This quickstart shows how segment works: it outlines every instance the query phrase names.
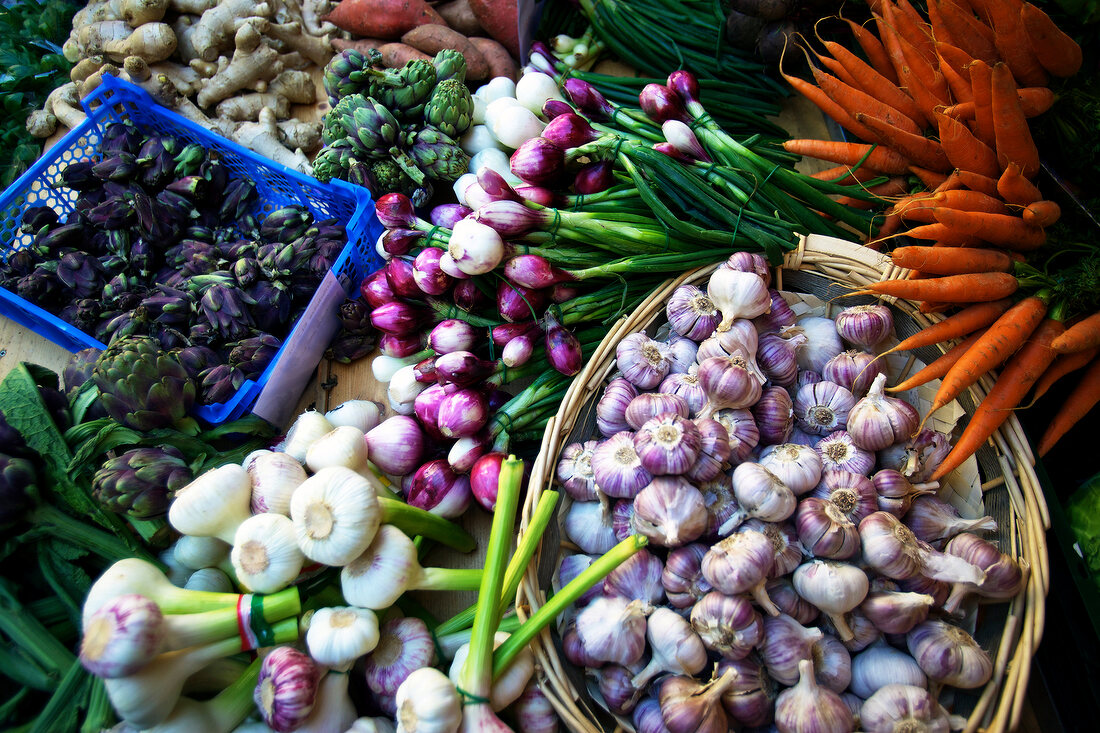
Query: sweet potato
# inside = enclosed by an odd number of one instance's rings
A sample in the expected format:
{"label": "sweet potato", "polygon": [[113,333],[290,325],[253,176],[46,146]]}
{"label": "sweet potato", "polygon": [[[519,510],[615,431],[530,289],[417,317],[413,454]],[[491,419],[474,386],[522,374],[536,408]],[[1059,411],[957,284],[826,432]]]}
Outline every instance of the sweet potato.
{"label": "sweet potato", "polygon": [[360,36],[391,40],[397,39],[409,30],[421,25],[432,24],[447,26],[446,21],[423,0],[342,0],[331,13],[322,16],[321,20],[331,22],[339,28]]}
{"label": "sweet potato", "polygon": [[388,42],[384,40],[375,38],[363,38],[352,40],[335,37],[331,39],[331,46],[338,53],[349,49],[353,49],[365,54],[370,50],[378,50]]}
{"label": "sweet potato", "polygon": [[449,1],[436,6],[437,10],[451,28],[469,37],[482,35],[485,33],[472,10],[468,0],[447,0]]}
{"label": "sweet potato", "polygon": [[490,36],[504,45],[510,51],[514,58],[520,58],[518,23],[517,0],[469,0],[470,7],[481,25]]}
{"label": "sweet potato", "polygon": [[382,45],[379,49],[382,55],[382,64],[388,68],[400,68],[404,66],[407,61],[418,60],[430,60],[432,57],[414,48],[403,43],[396,42],[393,42]]}
{"label": "sweet potato", "polygon": [[433,24],[425,24],[409,30],[401,38],[401,42],[427,54],[433,55],[444,49],[456,50],[463,54],[467,67],[467,79],[475,82],[488,77],[489,69],[487,61],[467,37],[445,26]]}
{"label": "sweet potato", "polygon": [[492,78],[503,76],[515,81],[519,79],[519,66],[505,47],[494,39],[472,36],[468,39],[484,57],[488,65],[488,76]]}

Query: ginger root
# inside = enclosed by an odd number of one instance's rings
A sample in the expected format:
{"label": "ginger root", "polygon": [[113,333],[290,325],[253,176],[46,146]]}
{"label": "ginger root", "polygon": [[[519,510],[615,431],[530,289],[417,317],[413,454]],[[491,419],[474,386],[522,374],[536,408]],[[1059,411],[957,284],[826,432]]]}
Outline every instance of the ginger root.
{"label": "ginger root", "polygon": [[52,113],[48,112],[43,109],[39,109],[31,112],[26,121],[26,130],[31,136],[39,138],[47,138],[54,134],[57,128],[58,120]]}
{"label": "ginger root", "polygon": [[328,37],[318,37],[302,33],[302,24],[295,21],[283,24],[268,23],[258,28],[264,35],[281,43],[284,47],[277,50],[284,52],[296,51],[317,66],[324,67],[333,56],[331,44]]}
{"label": "ginger root", "polygon": [[261,111],[257,122],[245,122],[240,124],[231,136],[237,142],[281,165],[308,174],[313,172],[308,159],[300,148],[292,152],[281,143],[279,137],[279,129],[275,121],[275,112],[268,107]]}
{"label": "ginger root", "polygon": [[306,153],[311,153],[321,148],[322,144],[321,122],[307,122],[294,119],[286,119],[277,123],[280,139],[286,147],[300,149]]}
{"label": "ginger root", "polygon": [[268,84],[267,92],[284,96],[291,104],[314,104],[317,100],[317,90],[312,76],[308,72],[290,69],[283,71]]}
{"label": "ginger root", "polygon": [[101,55],[92,55],[81,60],[73,66],[70,72],[70,81],[77,83],[83,82],[86,78],[100,69],[107,60]]}
{"label": "ginger root", "polygon": [[43,106],[44,111],[56,118],[58,123],[70,129],[77,127],[86,119],[86,115],[80,107],[77,92],[77,87],[75,83],[71,82],[54,89],[47,97]]}
{"label": "ginger root", "polygon": [[253,121],[257,120],[262,109],[268,107],[272,108],[278,118],[284,119],[290,116],[290,104],[286,97],[269,91],[265,93],[254,92],[233,97],[219,102],[215,109],[216,116],[222,118],[235,121]]}
{"label": "ginger root", "polygon": [[132,29],[146,23],[160,21],[164,16],[169,4],[167,0],[94,0],[76,13],[73,18],[73,28],[78,27],[91,23],[109,20],[124,20]]}
{"label": "ginger root", "polygon": [[278,59],[278,53],[264,44],[262,37],[253,24],[247,23],[238,30],[235,36],[236,49],[229,64],[214,76],[204,80],[196,100],[200,108],[207,108],[229,97],[239,90],[264,85],[282,71],[282,64]]}
{"label": "ginger root", "polygon": [[168,59],[176,49],[177,39],[171,27],[163,23],[155,22],[142,25],[136,29],[124,39],[115,39],[103,43],[103,52],[113,60],[122,62],[127,56],[139,56],[149,63],[154,63]]}
{"label": "ginger root", "polygon": [[220,0],[219,4],[205,11],[187,32],[188,42],[196,57],[206,61],[215,61],[228,44],[235,36],[236,28],[242,18],[258,17],[265,18],[271,14],[270,6],[264,2],[256,3],[252,0]]}
{"label": "ginger root", "polygon": [[178,14],[201,15],[206,11],[212,8],[217,4],[217,0],[168,0],[169,8]]}

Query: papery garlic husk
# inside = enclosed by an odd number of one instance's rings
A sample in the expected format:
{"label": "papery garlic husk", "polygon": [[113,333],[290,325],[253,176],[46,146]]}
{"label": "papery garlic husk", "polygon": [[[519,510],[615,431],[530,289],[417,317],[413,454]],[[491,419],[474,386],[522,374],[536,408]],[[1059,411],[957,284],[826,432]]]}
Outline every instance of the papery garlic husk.
{"label": "papery garlic husk", "polygon": [[666,678],[660,685],[659,696],[663,720],[670,733],[726,733],[729,725],[725,712],[720,703],[722,695],[732,682],[734,674],[726,673],[702,686],[692,678],[678,675]]}
{"label": "papery garlic husk", "polygon": [[803,562],[804,550],[798,538],[793,524],[786,522],[766,522],[751,517],[739,525],[735,532],[754,531],[762,534],[771,541],[773,552],[773,566],[769,577],[777,577],[788,574]]}
{"label": "papery garlic husk", "polygon": [[573,502],[566,513],[563,523],[563,528],[568,539],[587,554],[601,555],[611,549],[618,541],[615,536],[614,529],[610,522],[610,518],[599,502]]}
{"label": "papery garlic husk", "polygon": [[402,683],[395,696],[397,728],[398,733],[456,733],[461,723],[463,712],[461,697],[448,677],[434,667],[425,667],[415,671]]}
{"label": "papery garlic husk", "polygon": [[815,606],[804,599],[797,593],[789,576],[771,577],[767,582],[765,587],[771,599],[782,614],[789,616],[803,625],[809,625],[819,618],[820,610]]}
{"label": "papery garlic husk", "polygon": [[272,512],[289,516],[290,499],[293,493],[308,477],[302,465],[289,454],[282,452],[265,452],[248,463],[247,470],[252,483],[251,502],[251,511],[255,514]]}
{"label": "papery garlic husk", "polygon": [[750,407],[760,399],[764,379],[756,375],[751,357],[747,357],[741,350],[737,350],[732,356],[726,357],[717,356],[708,358],[700,364],[699,375],[700,383],[708,397],[708,404],[699,415],[709,417],[715,410],[726,409],[741,409]]}
{"label": "papery garlic husk", "polygon": [[401,684],[416,670],[430,665],[435,657],[435,643],[432,635],[423,621],[412,617],[398,617],[386,621],[380,628],[378,642],[372,651],[363,658],[364,677],[368,688],[377,696],[392,696],[396,694]]}
{"label": "papery garlic husk", "polygon": [[951,539],[945,549],[945,553],[961,558],[985,572],[985,580],[979,587],[975,588],[964,583],[953,586],[951,595],[944,605],[944,610],[949,613],[955,613],[966,596],[974,592],[984,597],[999,600],[1006,600],[1015,596],[1020,592],[1024,584],[1024,569],[1015,557],[1000,552],[995,544],[971,534],[963,533]]}
{"label": "papery garlic husk", "polygon": [[901,472],[913,482],[927,482],[952,449],[951,437],[944,433],[925,428],[914,437],[902,443],[897,443],[878,452],[877,456],[880,468],[892,468]]}
{"label": "papery garlic husk", "polygon": [[646,635],[652,655],[649,663],[632,678],[631,682],[637,689],[643,689],[654,677],[665,672],[677,674],[694,675],[702,671],[707,662],[707,654],[703,643],[690,624],[680,615],[674,611],[663,607],[657,607],[647,618]]}
{"label": "papery garlic husk", "polygon": [[937,545],[963,532],[996,531],[997,525],[993,517],[985,516],[975,519],[963,519],[954,507],[936,496],[924,495],[915,498],[904,518],[906,524],[917,538],[930,544]]}
{"label": "papery garlic husk", "polygon": [[794,520],[799,539],[806,552],[812,556],[834,559],[847,559],[856,555],[861,548],[858,527],[847,518],[834,503],[817,497],[810,496],[802,499],[799,503],[795,513]]}
{"label": "papery garlic husk", "polygon": [[964,689],[972,689],[985,685],[992,676],[993,667],[991,658],[965,630],[942,621],[933,619],[924,622],[913,629],[906,636],[906,643],[910,653],[928,677],[935,681]]}
{"label": "papery garlic husk", "polygon": [[595,448],[599,445],[598,441],[587,441],[583,443],[577,442],[567,445],[562,451],[556,469],[556,479],[568,495],[579,501],[597,501],[596,481],[592,468],[592,459]]}
{"label": "papery garlic husk", "polygon": [[848,422],[850,413],[856,403],[852,393],[842,386],[829,381],[819,381],[799,387],[794,397],[793,404],[795,421],[800,428],[806,432],[824,436],[838,430],[844,430]]}
{"label": "papery garlic husk", "polygon": [[629,402],[624,415],[627,423],[634,431],[638,430],[649,420],[665,413],[674,413],[683,418],[689,418],[690,409],[686,401],[681,397],[661,392],[650,392],[640,394]]}
{"label": "papery garlic husk", "polygon": [[359,556],[370,543],[380,523],[381,512],[372,484],[353,470],[343,467],[328,467],[320,470],[298,487],[291,498],[290,514],[304,555],[313,561],[332,566],[343,566]]}
{"label": "papery garlic husk", "polygon": [[609,382],[596,406],[597,427],[603,436],[610,437],[616,434],[630,429],[625,417],[625,412],[628,405],[638,394],[637,388],[627,380],[621,377],[616,377]]}
{"label": "papery garlic husk", "polygon": [[701,484],[716,479],[726,466],[731,453],[731,447],[728,433],[722,424],[711,418],[696,418],[694,422],[700,434],[700,447],[695,463],[689,468],[685,474],[688,479],[697,484]]}
{"label": "papery garlic husk", "polygon": [[815,449],[807,446],[786,443],[766,447],[760,454],[759,463],[766,468],[787,486],[798,497],[814,489],[820,481],[822,473],[822,464],[821,457]]}
{"label": "papery garlic husk", "polygon": [[708,517],[702,494],[681,476],[656,476],[634,499],[633,525],[639,534],[643,534],[656,544],[666,547],[677,547],[698,539],[707,528]]}
{"label": "papery garlic husk", "polygon": [[861,397],[867,393],[877,376],[886,374],[885,362],[876,360],[874,356],[862,351],[850,351],[842,352],[828,361],[824,366],[822,372],[822,379],[841,385],[847,389],[856,397]]}
{"label": "papery garlic husk", "polygon": [[761,641],[763,634],[763,621],[760,615],[745,598],[737,596],[729,596],[716,592],[710,592],[692,606],[690,619],[691,625],[706,648],[727,659],[741,659],[748,655]]}
{"label": "papery garlic husk", "polygon": [[698,372],[698,365],[693,363],[683,372],[670,373],[661,383],[658,388],[658,393],[677,396],[687,404],[690,416],[695,416],[706,406],[707,396],[699,381]]}
{"label": "papery garlic husk", "polygon": [[751,411],[747,409],[722,409],[713,413],[712,417],[725,427],[730,440],[731,451],[729,461],[734,466],[749,460],[760,439],[759,431]]}
{"label": "papery garlic husk", "polygon": [[669,298],[665,309],[669,324],[676,333],[695,341],[701,341],[712,334],[723,318],[717,308],[704,291],[694,285],[687,284],[677,287]]}
{"label": "papery garlic husk", "polygon": [[713,588],[727,595],[735,595],[749,591],[768,614],[775,615],[780,613],[767,596],[764,585],[774,565],[774,549],[770,540],[762,533],[752,530],[733,534],[714,545],[708,550],[701,563],[701,569],[704,577]]}
{"label": "papery garlic husk", "polygon": [[658,386],[669,372],[670,366],[668,355],[668,346],[651,338],[643,332],[636,332],[624,337],[616,347],[616,364],[625,379],[639,389],[652,389]]}
{"label": "papery garlic husk", "polygon": [[702,574],[701,563],[709,548],[705,544],[693,543],[671,550],[668,554],[662,573],[662,585],[666,592],[670,605],[676,608],[688,608],[711,591],[712,587]]}
{"label": "papery garlic husk", "polygon": [[842,615],[858,606],[866,596],[869,588],[869,583],[866,573],[856,566],[824,560],[813,560],[802,565],[795,569],[792,579],[795,588],[801,596],[826,613],[832,621],[841,639],[849,640],[854,637]]}
{"label": "papery garlic husk", "polygon": [[675,413],[666,412],[646,421],[634,435],[634,448],[644,469],[654,476],[681,475],[694,465],[701,446],[702,437],[695,423]]}
{"label": "papery garlic husk", "polygon": [[750,369],[761,382],[765,381],[766,377],[755,362],[755,356],[758,349],[758,333],[750,321],[743,319],[736,319],[731,324],[729,330],[715,333],[700,344],[696,353],[696,359],[699,364],[712,357],[731,357],[739,353],[751,364]]}
{"label": "papery garlic husk", "polygon": [[849,472],[839,471],[824,471],[820,482],[811,492],[810,496],[825,499],[834,504],[840,512],[856,525],[869,515],[879,510],[878,499],[874,484],[869,478]]}
{"label": "papery garlic husk", "polygon": [[898,683],[883,686],[864,702],[860,712],[860,728],[867,733],[893,733],[900,730],[911,730],[926,733],[947,733],[954,728],[948,713],[939,703],[934,695],[922,687]]}
{"label": "papery garlic husk", "polygon": [[837,332],[845,341],[866,349],[871,349],[883,341],[889,334],[893,326],[892,314],[887,306],[880,304],[847,307],[841,310],[834,318]]}
{"label": "papery garlic husk", "polygon": [[784,443],[789,437],[794,425],[792,400],[786,389],[776,386],[770,386],[764,388],[759,399],[751,409],[760,434],[761,444],[769,446]]}
{"label": "papery garlic husk", "polygon": [[817,627],[804,627],[791,617],[782,614],[764,618],[764,636],[758,650],[770,676],[782,684],[793,685],[798,679],[798,666],[801,661],[813,659],[815,645],[825,634]]}
{"label": "papery garlic husk", "polygon": [[886,379],[885,374],[879,374],[874,380],[866,396],[854,405],[849,413],[847,429],[856,445],[868,451],[877,451],[909,438],[918,428],[920,420],[918,411],[904,400],[887,396],[884,391]]}
{"label": "papery garlic husk", "polygon": [[869,475],[875,466],[876,458],[875,454],[856,447],[848,432],[842,430],[832,432],[819,441],[814,447],[822,461],[822,470],[846,471],[860,475]]}
{"label": "papery garlic husk", "polygon": [[314,410],[307,410],[299,415],[287,433],[286,437],[277,450],[288,453],[301,463],[305,463],[307,451],[313,442],[334,429],[333,425],[320,413]]}
{"label": "papery garlic husk", "polygon": [[732,475],[733,493],[738,502],[750,516],[769,522],[783,521],[793,514],[798,503],[792,490],[774,474],[760,463],[742,463],[735,468]]}
{"label": "papery garlic husk", "polygon": [[599,443],[593,451],[591,466],[598,490],[609,497],[632,499],[652,480],[652,475],[643,466],[634,446],[634,432],[622,431]]}
{"label": "papery garlic husk", "polygon": [[243,522],[237,528],[230,557],[238,582],[251,593],[269,594],[282,590],[297,578],[306,560],[299,546],[295,527],[289,518],[281,514],[268,513],[254,515]]}
{"label": "papery garlic husk", "polygon": [[912,502],[917,496],[934,494],[939,486],[939,482],[914,485],[900,472],[892,469],[881,469],[871,477],[878,499],[878,509],[889,512],[900,518],[904,516],[911,507]]}
{"label": "papery garlic husk", "polygon": [[660,559],[646,549],[643,548],[623,562],[606,576],[603,583],[603,592],[607,595],[615,595],[631,600],[637,600],[653,605],[663,604],[665,600],[665,591],[661,581],[664,567]]}
{"label": "papery garlic husk", "polygon": [[880,590],[872,590],[859,607],[866,617],[885,634],[904,634],[927,619],[929,611],[936,602],[931,595],[920,593]]}
{"label": "papery garlic husk", "polygon": [[645,650],[646,605],[639,601],[629,601],[623,598],[602,596],[594,599],[577,614],[576,630],[588,656],[596,660],[628,666],[638,662]]}
{"label": "papery garlic husk", "polygon": [[372,651],[379,641],[379,631],[377,618],[371,610],[354,607],[331,607],[318,609],[313,616],[305,636],[305,641],[311,657],[319,664],[337,671],[347,671],[358,658]]}
{"label": "papery garlic husk", "polygon": [[[669,373],[662,385],[671,377],[678,374],[687,374],[693,367],[697,367],[697,357],[699,344],[690,339],[679,336],[671,336],[668,340],[670,368]],[[657,391],[666,392],[660,385]]]}
{"label": "papery garlic husk", "polygon": [[767,725],[773,721],[775,699],[778,693],[777,685],[768,674],[766,669],[753,655],[739,660],[722,659],[717,666],[716,673],[719,677],[732,670],[733,680],[723,693],[722,704],[727,714],[733,721],[747,727],[759,727]]}
{"label": "papery garlic husk", "polygon": [[780,733],[848,733],[854,729],[854,719],[850,710],[839,694],[819,685],[814,679],[813,665],[804,659],[799,665],[798,681],[796,685],[780,693],[776,701],[775,724]]}
{"label": "papery garlic husk", "polygon": [[[530,648],[524,648],[493,681],[490,691],[490,707],[495,711],[500,711],[519,698],[534,673],[534,655]],[[452,660],[449,672],[450,677],[457,687],[462,675],[462,671],[469,654],[469,643],[461,646],[456,652]],[[493,644],[494,649],[507,640],[509,634],[502,632],[495,632]]]}
{"label": "papery garlic husk", "polygon": [[372,429],[380,423],[383,412],[382,407],[376,402],[365,400],[348,400],[325,413],[324,417],[334,428],[346,425],[355,427],[364,433]]}
{"label": "papery garlic husk", "polygon": [[859,525],[864,563],[887,577],[900,580],[920,575],[948,582],[963,582],[979,585],[984,582],[985,574],[982,570],[959,558],[938,552],[927,544],[917,539],[909,528],[891,514],[879,511],[868,516]]}
{"label": "papery garlic husk", "polygon": [[925,688],[927,684],[926,676],[914,659],[907,654],[894,648],[884,641],[879,641],[852,657],[852,674],[850,686],[851,691],[864,699],[870,698],[878,689],[890,684],[902,684]]}
{"label": "papery garlic husk", "polygon": [[588,674],[596,679],[600,694],[608,709],[616,715],[629,715],[640,699],[644,690],[637,687],[632,683],[633,673],[623,666],[612,664],[608,664],[601,667],[587,670]]}

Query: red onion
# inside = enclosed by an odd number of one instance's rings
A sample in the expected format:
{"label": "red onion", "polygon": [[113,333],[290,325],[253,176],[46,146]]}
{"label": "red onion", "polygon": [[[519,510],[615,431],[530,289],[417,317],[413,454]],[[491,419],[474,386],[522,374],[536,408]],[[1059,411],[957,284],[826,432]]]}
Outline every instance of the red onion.
{"label": "red onion", "polygon": [[567,78],[563,86],[563,90],[569,99],[581,112],[597,119],[609,119],[614,113],[614,109],[602,94],[590,83],[576,78]]}
{"label": "red onion", "polygon": [[401,227],[414,228],[417,222],[413,205],[410,199],[402,193],[389,193],[381,196],[375,201],[376,214],[380,222],[386,227],[391,229]]}
{"label": "red onion", "polygon": [[428,335],[428,346],[438,354],[445,354],[458,351],[468,351],[480,342],[482,335],[480,331],[465,321],[457,319],[447,319],[437,324]]}
{"label": "red onion", "polygon": [[500,470],[503,460],[507,457],[501,452],[492,452],[484,455],[476,461],[469,474],[470,487],[474,497],[481,506],[491,513],[495,509]]}
{"label": "red onion", "polygon": [[422,297],[423,293],[416,283],[413,271],[412,261],[399,257],[395,257],[390,259],[384,267],[387,280],[393,293],[398,297],[415,298]]}
{"label": "red onion", "polygon": [[560,115],[573,113],[573,108],[565,101],[558,99],[547,99],[544,103],[542,110],[543,117],[548,120],[552,120]]}
{"label": "red onion", "polygon": [[385,333],[380,336],[378,345],[381,353],[388,357],[400,359],[417,353],[423,350],[423,332],[417,331],[403,335],[397,335]]}
{"label": "red onion", "polygon": [[554,369],[565,376],[574,376],[581,370],[583,359],[581,345],[572,332],[562,325],[552,313],[548,312],[543,318],[544,332],[544,343],[548,360]]}
{"label": "red onion", "polygon": [[455,518],[461,516],[469,506],[472,496],[469,477],[456,474],[444,459],[436,459],[423,464],[414,474],[408,491],[407,500],[408,504],[445,518]]}
{"label": "red onion", "polygon": [[523,202],[522,198],[512,187],[499,172],[487,166],[482,166],[476,173],[479,185],[493,201],[502,201]]}
{"label": "red onion", "polygon": [[413,278],[420,290],[429,295],[441,295],[446,293],[452,286],[455,279],[441,270],[439,264],[440,259],[444,253],[442,249],[434,247],[426,247],[415,258],[413,264]]}
{"label": "red onion", "polygon": [[671,119],[687,122],[691,121],[678,95],[666,86],[660,84],[652,83],[646,85],[639,95],[639,103],[646,115],[656,122],[661,123]]}
{"label": "red onion", "polygon": [[580,195],[590,195],[604,191],[611,187],[615,182],[613,165],[608,161],[595,161],[582,166],[576,173],[573,184],[573,190]]}
{"label": "red onion", "polygon": [[497,363],[480,359],[470,351],[452,351],[435,356],[435,369],[439,383],[446,385],[454,385],[461,388],[467,387],[477,384],[497,370]]}
{"label": "red onion", "polygon": [[383,250],[391,256],[398,257],[406,254],[425,237],[425,233],[414,229],[398,228],[396,229],[388,229],[382,234],[381,242]]}
{"label": "red onion", "polygon": [[512,322],[528,320],[536,317],[538,313],[545,309],[549,301],[549,289],[532,289],[513,284],[506,280],[500,280],[497,289],[497,307],[503,319]]}
{"label": "red onion", "polygon": [[430,220],[433,225],[448,229],[453,228],[454,223],[472,213],[472,209],[461,204],[455,203],[447,203],[435,206],[430,213]]}
{"label": "red onion", "polygon": [[397,297],[390,286],[384,269],[380,269],[367,277],[360,286],[360,294],[372,308],[377,307],[393,300]]}
{"label": "red onion", "polygon": [[436,383],[430,386],[419,393],[414,400],[413,407],[414,412],[425,432],[434,440],[443,441],[445,438],[438,428],[438,422],[439,408],[442,401],[448,394],[444,385]]}
{"label": "red onion", "polygon": [[507,260],[504,264],[502,274],[504,278],[517,285],[531,289],[545,288],[560,282],[574,279],[568,273],[552,266],[549,261],[539,255],[518,255]]}
{"label": "red onion", "polygon": [[440,400],[437,418],[437,424],[441,433],[447,438],[459,438],[472,436],[484,427],[490,415],[487,396],[481,389],[467,388],[446,395]]}
{"label": "red onion", "polygon": [[491,300],[480,289],[472,278],[457,281],[452,292],[455,305],[461,309],[467,311],[472,311],[483,305],[487,304]]}
{"label": "red onion", "polygon": [[542,138],[559,148],[565,150],[581,146],[598,139],[600,135],[589,123],[586,119],[570,111],[569,112],[556,116],[547,124],[542,133]]}
{"label": "red onion", "polygon": [[539,185],[549,184],[557,179],[564,170],[564,149],[542,136],[525,141],[510,157],[510,169],[513,174],[528,183]]}
{"label": "red onion", "polygon": [[370,461],[383,472],[395,476],[403,476],[412,472],[419,464],[424,452],[425,445],[424,434],[416,419],[406,416],[398,415],[390,417],[366,433],[365,438],[368,449]]}
{"label": "red onion", "polygon": [[416,332],[430,319],[430,314],[423,308],[401,301],[396,300],[379,306],[371,311],[370,319],[373,326],[379,330],[395,336],[407,336]]}

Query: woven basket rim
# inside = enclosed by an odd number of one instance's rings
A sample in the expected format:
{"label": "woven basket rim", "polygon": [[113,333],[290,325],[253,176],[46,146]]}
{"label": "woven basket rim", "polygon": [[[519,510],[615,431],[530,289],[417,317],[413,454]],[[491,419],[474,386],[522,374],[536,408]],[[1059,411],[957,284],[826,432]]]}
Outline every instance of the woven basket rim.
{"label": "woven basket rim", "polygon": [[[969,718],[964,733],[980,730],[997,733],[1017,728],[1028,684],[1031,659],[1040,642],[1045,618],[1045,598],[1050,585],[1045,531],[1050,527],[1048,509],[1034,467],[1034,456],[1017,418],[1013,415],[999,428],[992,439],[1001,475],[982,483],[983,492],[1003,484],[1008,493],[1012,524],[1006,530],[1016,541],[1016,554],[1028,575],[1019,595],[1008,601],[1007,618],[996,648],[990,650],[995,665],[991,681],[985,686]],[[615,346],[625,335],[644,328],[661,316],[669,296],[681,284],[703,282],[718,264],[698,268],[666,282],[632,313],[623,316],[611,325],[606,336],[570,386],[559,409],[546,428],[540,450],[532,468],[529,488],[522,508],[519,534],[524,535],[542,492],[552,488],[558,455],[580,414],[580,409],[614,369]],[[800,238],[799,244],[775,271],[775,288],[783,290],[783,271],[810,272],[859,289],[876,281],[905,276],[909,271],[893,266],[889,257],[856,243],[816,234]],[[540,687],[567,728],[578,733],[600,733],[606,729],[599,726],[586,702],[587,692],[577,690],[564,670],[571,664],[559,657],[549,629],[544,629],[532,644]],[[515,606],[522,620],[536,611],[547,601],[537,573],[543,553],[551,550],[540,545],[521,582]],[[938,314],[921,314],[914,303],[886,296],[883,300],[903,311],[923,328],[942,319]],[[993,372],[969,389],[979,402],[996,380]]]}

